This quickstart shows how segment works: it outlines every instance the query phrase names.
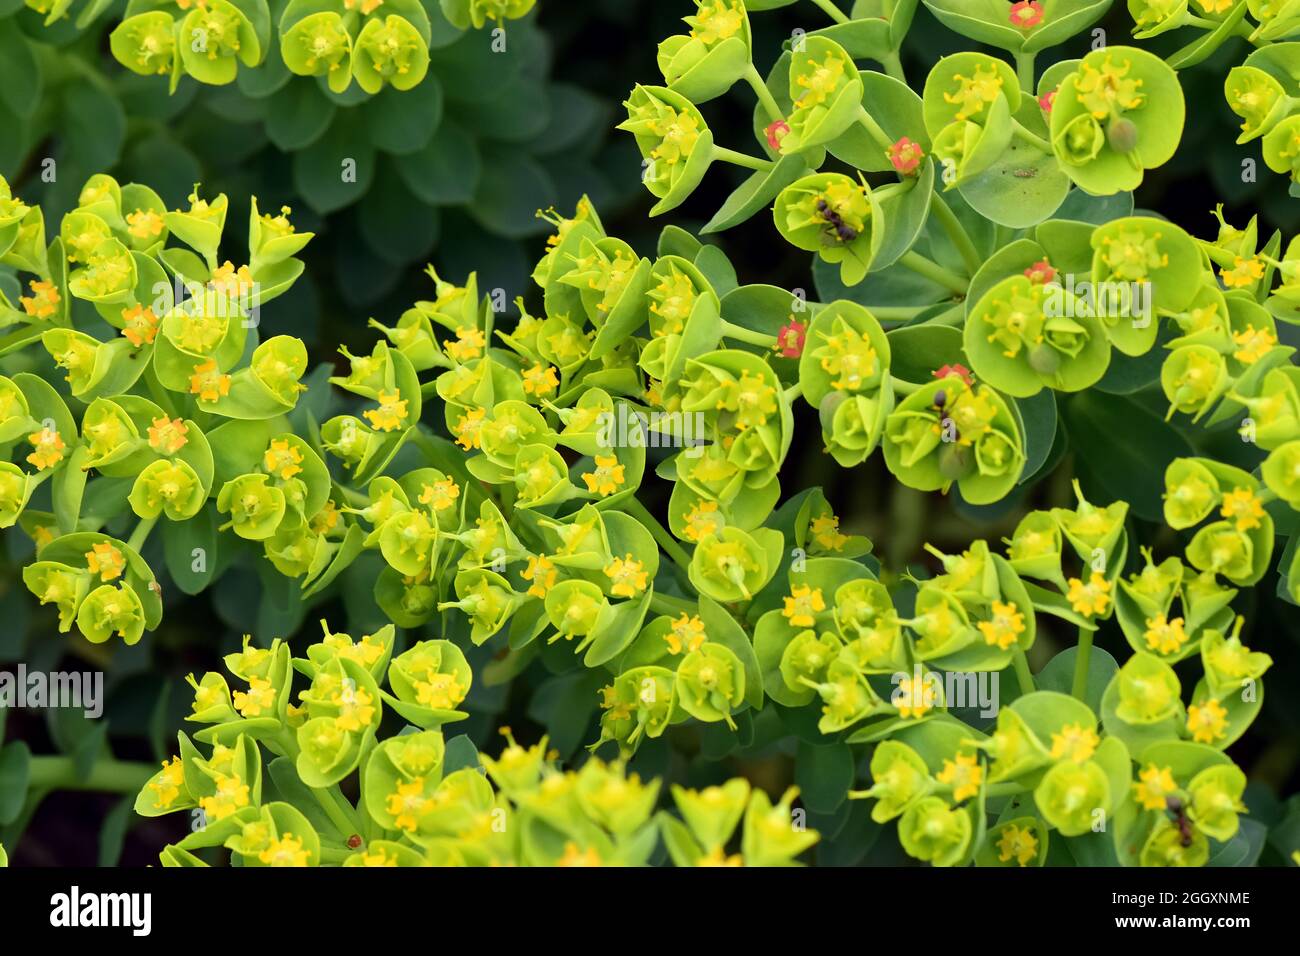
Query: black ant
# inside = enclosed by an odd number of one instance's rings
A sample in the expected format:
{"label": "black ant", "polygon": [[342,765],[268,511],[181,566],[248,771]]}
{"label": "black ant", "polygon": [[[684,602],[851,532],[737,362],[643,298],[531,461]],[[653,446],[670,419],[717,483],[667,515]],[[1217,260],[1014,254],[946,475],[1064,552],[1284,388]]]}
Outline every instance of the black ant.
{"label": "black ant", "polygon": [[1182,800],[1175,796],[1169,796],[1166,801],[1167,812],[1170,818],[1176,825],[1180,835],[1180,845],[1185,848],[1190,847],[1193,842],[1193,833],[1192,824],[1186,813],[1185,805]]}
{"label": "black ant", "polygon": [[830,230],[840,242],[846,243],[851,242],[859,236],[859,231],[847,223],[830,205],[824,198],[818,198],[817,203],[817,208],[824,221],[830,226]]}
{"label": "black ant", "polygon": [[945,390],[941,389],[934,394],[933,406],[939,414],[940,422],[940,427],[945,430],[950,429],[955,439],[956,433],[955,423],[949,414],[946,408],[947,400],[947,394]]}

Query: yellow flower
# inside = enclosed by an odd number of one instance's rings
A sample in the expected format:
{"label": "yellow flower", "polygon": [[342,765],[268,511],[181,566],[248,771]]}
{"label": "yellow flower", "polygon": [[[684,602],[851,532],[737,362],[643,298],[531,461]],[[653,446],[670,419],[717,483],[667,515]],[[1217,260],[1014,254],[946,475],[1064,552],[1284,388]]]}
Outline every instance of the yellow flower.
{"label": "yellow flower", "polygon": [[1189,638],[1184,629],[1184,618],[1178,617],[1168,620],[1164,612],[1146,621],[1147,627],[1144,636],[1149,649],[1164,654],[1177,653]]}
{"label": "yellow flower", "polygon": [[307,866],[311,851],[303,848],[301,839],[292,834],[285,834],[280,839],[273,841],[259,853],[258,859],[265,864],[276,867],[302,867]]}
{"label": "yellow flower", "polygon": [[1237,256],[1231,269],[1220,267],[1220,275],[1224,285],[1230,289],[1250,286],[1263,277],[1265,267],[1262,261],[1254,257],[1247,259]]}
{"label": "yellow flower", "polygon": [[317,534],[328,534],[337,526],[340,516],[340,512],[335,502],[331,499],[327,501],[320,511],[313,517],[310,523],[311,530]]}
{"label": "yellow flower", "polygon": [[809,107],[821,104],[834,95],[844,74],[844,63],[841,58],[829,53],[821,64],[810,58],[807,63],[814,68],[810,73],[803,73],[795,77],[796,83],[808,91],[796,103],[796,107]]}
{"label": "yellow flower", "polygon": [[[219,821],[245,806],[249,805],[249,786],[241,781],[238,776],[221,774],[216,781],[216,791],[214,795],[201,798],[199,804],[209,822]],[[214,762],[217,757],[214,751]]]}
{"label": "yellow flower", "polygon": [[849,538],[839,532],[839,518],[833,514],[817,516],[810,522],[809,529],[818,548],[824,551],[838,551],[842,549]]}
{"label": "yellow flower", "polygon": [[433,808],[433,801],[424,795],[424,777],[417,777],[409,782],[398,784],[396,791],[387,795],[386,806],[387,812],[395,817],[395,827],[411,832],[417,829],[419,818],[428,814]]}
{"label": "yellow flower", "polygon": [[199,396],[199,400],[203,402],[217,402],[221,397],[229,394],[231,383],[231,375],[220,373],[215,359],[211,359],[194,367],[194,373],[190,378],[190,393]]}
{"label": "yellow flower", "polygon": [[1255,329],[1253,325],[1247,325],[1244,330],[1233,333],[1232,337],[1237,349],[1232,353],[1235,359],[1245,364],[1252,364],[1257,361],[1270,351],[1277,343],[1277,337],[1268,328]]}
{"label": "yellow flower", "polygon": [[594,847],[580,852],[575,842],[570,841],[566,843],[563,856],[556,861],[555,866],[560,867],[598,867],[604,864]]}
{"label": "yellow flower", "polygon": [[359,8],[363,16],[367,16],[383,5],[383,0],[344,0],[344,5],[346,9],[350,10]]}
{"label": "yellow flower", "polygon": [[1143,79],[1132,79],[1128,77],[1133,63],[1125,61],[1122,67],[1115,66],[1108,52],[1100,68],[1085,63],[1081,64],[1080,75],[1076,82],[1077,100],[1085,106],[1094,118],[1102,120],[1122,110],[1134,109],[1142,105],[1144,99],[1137,89],[1143,85]]}
{"label": "yellow flower", "polygon": [[304,457],[299,449],[289,445],[288,440],[273,440],[264,455],[263,465],[266,472],[283,480],[287,480],[302,472],[301,463]]}
{"label": "yellow flower", "polygon": [[162,773],[148,783],[147,788],[155,794],[155,809],[167,809],[180,796],[180,789],[184,783],[184,770],[182,762],[179,757],[173,756],[169,761],[162,761]]}
{"label": "yellow flower", "polygon": [[1219,739],[1226,737],[1227,711],[1216,699],[1210,698],[1202,706],[1192,705],[1188,707],[1187,730],[1193,735],[1193,741],[1210,744]]}
{"label": "yellow flower", "polygon": [[1258,497],[1249,488],[1237,488],[1225,495],[1220,512],[1221,516],[1235,522],[1236,531],[1246,531],[1259,527],[1264,513],[1263,507]]}
{"label": "yellow flower", "polygon": [[677,656],[684,651],[693,652],[706,640],[704,623],[699,616],[690,616],[684,611],[680,617],[672,622],[669,632],[665,634],[664,638],[670,653]]}
{"label": "yellow flower", "polygon": [[448,340],[445,344],[445,349],[450,356],[457,361],[462,362],[479,357],[483,352],[485,345],[484,335],[478,328],[471,326],[462,326],[456,330],[457,338],[453,341]]}
{"label": "yellow flower", "polygon": [[364,688],[355,686],[351,681],[345,681],[332,697],[331,702],[340,709],[335,719],[338,728],[344,731],[359,731],[371,722],[375,712],[372,698]]}
{"label": "yellow flower", "polygon": [[463,700],[467,692],[467,688],[462,687],[454,674],[442,673],[431,674],[427,681],[416,681],[417,702],[422,706],[437,710],[452,710]]}
{"label": "yellow flower", "polygon": [[985,106],[993,102],[1002,91],[1003,79],[992,67],[986,75],[982,65],[977,65],[972,77],[968,78],[960,75],[953,77],[960,85],[955,93],[943,92],[945,102],[960,107],[955,117],[959,122],[976,117],[983,112]]}
{"label": "yellow flower", "polygon": [[375,429],[381,431],[392,431],[401,427],[407,417],[407,400],[401,399],[398,392],[385,392],[381,391],[378,396],[379,408],[364,411],[363,414]]}
{"label": "yellow flower", "polygon": [[974,755],[957,754],[956,761],[945,759],[943,769],[935,776],[939,782],[951,786],[953,801],[960,802],[977,794],[983,777],[983,769]]}
{"label": "yellow flower", "polygon": [[480,447],[480,432],[485,415],[485,410],[481,408],[473,408],[468,411],[466,415],[460,417],[452,428],[457,442],[464,450],[469,451]]}
{"label": "yellow flower", "polygon": [[156,211],[145,209],[141,209],[128,214],[125,218],[128,225],[127,232],[133,237],[142,241],[157,237],[161,234],[164,227],[164,220]]}
{"label": "yellow flower", "polygon": [[122,310],[121,315],[124,325],[122,333],[134,347],[139,348],[146,344],[151,344],[155,341],[159,326],[159,319],[150,308],[137,305],[130,308]]}
{"label": "yellow flower", "polygon": [[1167,803],[1167,797],[1178,788],[1169,767],[1158,768],[1153,764],[1149,764],[1139,774],[1140,782],[1134,785],[1136,799],[1147,810],[1165,810]]}
{"label": "yellow flower", "polygon": [[899,716],[905,718],[919,718],[934,707],[936,694],[933,682],[925,677],[918,679],[905,675],[899,681],[894,697]]}
{"label": "yellow flower", "polygon": [[36,318],[47,318],[54,315],[61,300],[58,290],[52,283],[33,279],[30,285],[32,295],[28,297],[19,296],[19,301],[26,313]]}
{"label": "yellow flower", "polygon": [[808,628],[814,626],[817,613],[825,610],[826,606],[821,588],[815,589],[808,585],[792,587],[791,595],[784,598],[784,607],[782,613],[793,627]]}
{"label": "yellow flower", "polygon": [[34,451],[26,457],[26,461],[31,464],[39,470],[51,468],[58,464],[64,458],[65,443],[57,431],[47,427],[28,436],[28,442],[33,445]]}
{"label": "yellow flower", "polygon": [[162,455],[168,456],[175,455],[188,441],[187,434],[188,430],[183,420],[179,418],[173,420],[165,417],[154,419],[148,430],[148,440],[151,448]]}
{"label": "yellow flower", "polygon": [[1005,862],[1015,859],[1019,866],[1024,867],[1038,856],[1038,840],[1029,828],[1022,829],[1013,823],[1003,829],[997,844],[1000,861]]}
{"label": "yellow flower", "polygon": [[613,494],[625,483],[625,466],[619,463],[615,456],[596,456],[594,461],[596,467],[594,472],[582,474],[582,478],[591,493],[606,496]]}
{"label": "yellow flower", "polygon": [[235,691],[233,695],[233,702],[236,709],[245,717],[257,717],[271,710],[274,705],[276,692],[268,680],[254,676],[249,679],[249,691]]}
{"label": "yellow flower", "polygon": [[525,569],[521,574],[524,580],[533,582],[527,591],[529,595],[544,599],[556,582],[557,572],[553,563],[544,555],[537,555],[529,558]]}
{"label": "yellow flower", "polygon": [[1059,732],[1052,734],[1051,740],[1052,746],[1050,756],[1054,759],[1067,759],[1077,763],[1083,763],[1091,757],[1100,741],[1094,730],[1076,723],[1063,726]]}
{"label": "yellow flower", "polygon": [[523,372],[523,388],[525,393],[535,395],[539,397],[549,397],[556,391],[559,385],[559,380],[555,368],[550,365],[543,365],[538,363]]}
{"label": "yellow flower", "polygon": [[1069,589],[1067,598],[1075,612],[1088,616],[1097,616],[1105,613],[1109,606],[1112,586],[1100,572],[1093,571],[1087,584],[1077,578],[1070,578],[1068,582]]}
{"label": "yellow flower", "polygon": [[743,867],[743,857],[739,854],[725,855],[722,846],[716,846],[711,850],[697,859],[695,866],[700,867]]}
{"label": "yellow flower", "polygon": [[419,503],[431,506],[436,511],[441,511],[453,506],[460,493],[458,485],[451,479],[443,479],[431,485],[424,485],[419,498]]}
{"label": "yellow flower", "polygon": [[622,559],[616,558],[604,570],[605,575],[611,579],[611,593],[616,596],[632,598],[645,591],[647,587],[647,573],[640,562],[634,560],[630,552]]}
{"label": "yellow flower", "polygon": [[209,282],[210,288],[229,297],[237,296],[253,286],[255,282],[249,269],[246,265],[235,268],[232,262],[228,261],[212,272]]}
{"label": "yellow flower", "polygon": [[1006,603],[995,601],[992,606],[993,616],[991,620],[979,622],[977,626],[989,645],[996,645],[1001,649],[1009,648],[1017,642],[1018,636],[1025,631],[1024,616],[1013,602]]}
{"label": "yellow flower", "polygon": [[684,516],[685,527],[682,535],[689,541],[698,543],[705,536],[717,533],[723,526],[723,519],[717,501],[701,500]]}
{"label": "yellow flower", "polygon": [[[372,850],[367,849],[362,855],[360,865],[364,867],[398,867],[396,857],[388,857],[385,847],[379,847]],[[372,2],[381,2],[381,0],[372,0]]]}
{"label": "yellow flower", "polygon": [[126,567],[126,561],[121,551],[109,542],[101,542],[93,545],[91,551],[85,553],[88,570],[93,574],[99,574],[102,582],[109,582],[121,577]]}

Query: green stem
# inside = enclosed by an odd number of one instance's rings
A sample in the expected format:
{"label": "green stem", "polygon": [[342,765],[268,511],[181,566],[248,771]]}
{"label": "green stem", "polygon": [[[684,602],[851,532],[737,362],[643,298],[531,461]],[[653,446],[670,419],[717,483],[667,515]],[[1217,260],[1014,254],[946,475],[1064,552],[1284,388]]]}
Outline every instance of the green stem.
{"label": "green stem", "polygon": [[915,383],[902,379],[891,377],[890,382],[896,394],[905,395],[911,395],[923,386],[919,383]]}
{"label": "green stem", "polygon": [[345,838],[355,834],[360,835],[361,827],[356,818],[356,811],[342,796],[335,785],[327,788],[310,788],[313,796],[326,814]]}
{"label": "green stem", "polygon": [[1012,120],[1013,128],[1013,134],[1048,155],[1052,155],[1053,151],[1051,145],[1045,140],[1026,128],[1013,118]]}
{"label": "green stem", "polygon": [[141,518],[130,537],[126,543],[130,549],[139,554],[150,533],[159,518],[156,517],[152,518]]}
{"label": "green stem", "polygon": [[966,279],[956,273],[909,249],[898,259],[899,264],[922,276],[963,296],[968,291],[968,283]]}
{"label": "green stem", "polygon": [[714,158],[747,168],[760,171],[767,171],[775,165],[771,160],[755,157],[719,146],[715,145],[713,149]]}
{"label": "green stem", "polygon": [[775,348],[777,344],[776,336],[749,329],[724,320],[722,320],[722,336],[738,341],[767,348]]}
{"label": "green stem", "polygon": [[971,238],[955,214],[948,205],[940,193],[936,192],[932,195],[931,209],[947,235],[959,252],[970,274],[974,275],[982,264],[982,259]]}
{"label": "green stem", "polygon": [[781,121],[783,117],[780,108],[773,95],[754,65],[750,61],[744,77],[754,91],[764,110],[772,121]]}
{"label": "green stem", "polygon": [[846,23],[850,22],[850,18],[840,11],[831,0],[812,0],[813,3],[825,12],[837,23]]}
{"label": "green stem", "polygon": [[658,613],[676,617],[682,614],[694,615],[699,611],[696,604],[669,595],[654,593],[650,599],[650,608]]}
{"label": "green stem", "polygon": [[1015,53],[1017,78],[1022,91],[1032,96],[1035,91],[1035,53]]}
{"label": "green stem", "polygon": [[880,62],[884,67],[887,75],[903,83],[907,83],[906,75],[902,66],[901,59],[897,50],[891,50],[880,57]]}
{"label": "green stem", "polygon": [[355,851],[345,848],[336,848],[323,846],[321,849],[321,862],[328,865],[332,864],[336,865],[341,864],[352,855]]}
{"label": "green stem", "polygon": [[632,496],[626,499],[627,510],[647,528],[660,546],[682,569],[688,570],[690,566],[690,558],[680,544],[647,509],[639,500]]}
{"label": "green stem", "polygon": [[1078,631],[1078,643],[1071,689],[1072,696],[1084,702],[1085,697],[1090,658],[1093,645],[1094,631],[1081,627]]}
{"label": "green stem", "polygon": [[29,784],[32,789],[47,789],[101,791],[121,793],[138,792],[153,775],[157,768],[153,764],[103,759],[95,763],[85,779],[79,779],[73,758],[66,756],[35,756],[30,759],[29,770]]}
{"label": "green stem", "polygon": [[895,143],[864,108],[860,107],[857,120],[881,148],[887,150]]}
{"label": "green stem", "polygon": [[1013,657],[1013,664],[1022,695],[1034,692],[1035,686],[1033,676],[1028,664],[1023,648],[1017,647]]}
{"label": "green stem", "polygon": [[783,392],[788,402],[793,402],[803,394],[803,385],[802,381],[797,381]]}

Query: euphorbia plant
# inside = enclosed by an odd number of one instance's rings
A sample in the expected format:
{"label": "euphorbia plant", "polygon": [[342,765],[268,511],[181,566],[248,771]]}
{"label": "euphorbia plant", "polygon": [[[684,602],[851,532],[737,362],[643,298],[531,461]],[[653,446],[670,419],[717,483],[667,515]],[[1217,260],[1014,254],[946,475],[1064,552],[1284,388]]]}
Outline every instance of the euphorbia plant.
{"label": "euphorbia plant", "polygon": [[[64,370],[58,378],[17,370],[0,380],[6,448],[0,514],[36,544],[24,583],[92,642],[147,640],[164,612],[158,578],[198,591],[234,564],[253,567],[307,608],[342,590],[391,622],[360,641],[331,632],[296,658],[284,640],[250,641],[218,671],[190,678],[199,732],[140,791],[140,813],[201,810],[201,828],[163,851],[165,864],[208,863],[222,846],[244,864],[789,862],[812,847],[806,809],[828,818],[863,797],[910,857],[937,865],[1200,865],[1247,837],[1244,773],[1226,753],[1261,713],[1269,644],[1242,593],[1267,579],[1300,601],[1296,558],[1274,558],[1277,528],[1294,526],[1300,383],[1276,324],[1294,320],[1290,250],[1251,223],[1204,239],[1133,207],[1130,190],[1175,150],[1185,107],[1174,71],[1141,50],[1117,46],[1034,73],[1034,53],[1092,22],[1104,6],[1023,5],[949,17],[956,29],[1015,53],[1015,64],[972,52],[940,59],[918,95],[900,81],[897,52],[911,9],[852,19],[827,2],[836,25],[794,40],[766,81],[756,67],[744,3],[708,0],[659,51],[664,83],[634,89],[627,116],[659,214],[675,208],[723,161],[753,170],[705,229],[718,232],[773,209],[751,227],[813,253],[818,295],[742,280],[723,250],[669,225],[651,255],[610,234],[587,198],[562,217],[514,318],[483,295],[473,274],[457,285],[431,271],[435,296],[376,326],[373,348],[343,352],[347,367],[310,371],[302,343],[273,331],[274,298],[297,279],[303,237],[285,216],[252,213],[246,256],[227,261],[224,196],[170,209],[147,189],[96,177],[48,244],[41,212],[4,193],[9,245],[6,362]],[[877,451],[898,485],[1014,516],[1007,537],[882,560],[820,487],[792,492],[788,462],[798,429],[816,418],[829,459],[853,469]],[[466,657],[484,647],[496,684],[541,668],[566,677],[563,726],[595,755],[566,775],[539,744],[486,758],[441,730],[461,717],[473,677]],[[658,787],[632,775],[666,742],[691,732],[724,755],[797,735],[800,790],[775,803],[740,780],[673,793],[680,816],[654,813]],[[1048,473],[1070,478],[1064,448],[1110,426],[1113,449],[1141,460],[1118,495],[1091,473],[1031,508],[1026,492]],[[756,93],[755,155],[716,144],[699,106],[743,80]],[[978,714],[958,692],[992,685],[994,713]],[[1044,664],[1042,650],[1064,632],[1071,647]],[[1236,426],[1241,449],[1211,440]]]}

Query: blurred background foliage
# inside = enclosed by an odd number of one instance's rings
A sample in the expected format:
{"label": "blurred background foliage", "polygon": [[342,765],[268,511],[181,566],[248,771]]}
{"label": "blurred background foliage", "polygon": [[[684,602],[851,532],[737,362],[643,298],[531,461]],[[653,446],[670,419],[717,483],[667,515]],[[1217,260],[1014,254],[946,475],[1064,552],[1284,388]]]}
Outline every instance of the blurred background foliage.
{"label": "blurred background foliage", "polygon": [[[477,269],[480,288],[538,299],[528,277],[550,227],[534,213],[553,204],[567,214],[581,194],[590,194],[610,231],[651,255],[663,221],[652,221],[632,138],[613,134],[623,99],[636,82],[657,83],[656,47],[691,9],[686,0],[543,0],[528,19],[508,25],[506,54],[492,54],[488,34],[451,32],[430,0],[436,38],[428,78],[410,93],[332,94],[319,80],[289,76],[274,48],[267,63],[226,87],[203,87],[186,77],[171,97],[164,80],[127,74],[107,55],[105,27],[119,18],[118,0],[98,25],[79,33],[68,20],[49,28],[18,0],[0,0],[0,173],[53,219],[75,204],[75,191],[92,171],[149,183],[173,206],[202,181],[205,195],[228,192],[234,223],[246,217],[247,196],[256,195],[263,211],[290,205],[298,228],[315,231],[304,278],[266,313],[272,331],[303,336],[317,362],[332,362],[338,344],[370,349],[369,317],[390,324],[414,299],[432,297],[426,262],[457,284]],[[164,581],[167,610],[162,628],[133,647],[90,645],[77,635],[57,636],[53,609],[36,607],[19,581],[13,560],[32,545],[22,535],[8,534],[0,577],[0,667],[22,660],[32,669],[104,669],[108,699],[105,718],[91,722],[68,710],[0,713],[0,836],[14,865],[151,864],[161,844],[180,838],[181,817],[143,821],[130,813],[131,797],[64,791],[22,804],[4,800],[5,776],[16,763],[15,748],[66,753],[87,769],[108,747],[120,759],[159,760],[171,752],[190,701],[183,675],[212,668],[250,631],[261,641],[297,634],[296,649],[315,638],[317,617],[359,636],[384,623],[371,595],[378,560],[360,559],[316,606],[304,607],[285,578],[259,574],[254,560],[236,561],[207,592],[189,598]],[[1230,460],[1242,451],[1231,429],[1209,434],[1166,424],[1158,394],[1089,393],[1064,408],[1044,478],[990,509],[909,490],[892,481],[878,456],[848,472],[821,451],[817,427],[801,427],[781,478],[785,496],[822,485],[849,533],[868,534],[887,569],[934,573],[923,542],[958,551],[978,536],[997,541],[1028,508],[1073,504],[1070,481],[1077,476],[1093,501],[1157,495],[1165,461],[1194,447]],[[892,831],[870,821],[868,801],[843,801],[849,778],[862,774],[846,744],[825,745],[814,709],[771,706],[730,734],[723,725],[687,724],[640,748],[635,769],[700,786],[739,773],[774,790],[795,781],[823,839],[815,858],[822,864],[907,863]],[[1255,144],[1235,146],[1236,120],[1223,100],[1222,78],[1249,50],[1234,38],[1209,61],[1181,74],[1191,117],[1175,159],[1147,175],[1136,201],[1205,236],[1216,200],[1236,226],[1258,213],[1262,234],[1300,231],[1300,203],[1287,197],[1287,181],[1262,167]],[[496,752],[495,728],[508,724],[525,744],[546,732],[562,755],[575,758],[593,737],[599,676],[577,664],[568,646],[552,646],[518,676],[494,658],[495,641],[470,653],[475,679],[462,729],[481,749]],[[1293,695],[1273,694],[1234,754],[1252,780],[1246,798],[1257,826],[1246,826],[1246,858],[1278,863],[1286,834],[1300,826],[1300,805],[1277,798],[1300,789],[1300,705]],[[714,239],[738,267],[739,279],[818,291],[807,256],[784,243],[764,216]],[[1273,687],[1300,687],[1300,614],[1264,583],[1237,602],[1250,623],[1242,639],[1274,656]],[[915,87],[938,57],[976,45],[942,28],[922,6],[905,43],[902,62]],[[793,31],[827,25],[811,3],[754,15],[756,61],[765,70]],[[749,92],[739,89],[703,110],[720,144],[744,149],[753,135]],[[716,169],[670,221],[693,231],[705,222],[743,177],[743,170]],[[1048,618],[1030,660],[1036,670],[1075,640]],[[1174,532],[1139,515],[1134,532],[1160,554],[1181,546]],[[1131,43],[1129,14],[1119,2],[1098,25],[1110,44]],[[1039,57],[1039,68],[1085,53],[1095,38],[1085,34]],[[1127,656],[1122,636],[1105,628],[1097,647]],[[1175,50],[1185,38],[1164,36],[1140,44],[1159,53]],[[341,183],[337,171],[345,157],[357,160],[357,182]],[[654,511],[662,511],[661,489],[649,482],[640,497]],[[459,637],[435,619],[427,636]],[[1242,175],[1246,159],[1257,161],[1257,176]],[[57,175],[41,177],[53,158]]]}

